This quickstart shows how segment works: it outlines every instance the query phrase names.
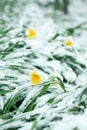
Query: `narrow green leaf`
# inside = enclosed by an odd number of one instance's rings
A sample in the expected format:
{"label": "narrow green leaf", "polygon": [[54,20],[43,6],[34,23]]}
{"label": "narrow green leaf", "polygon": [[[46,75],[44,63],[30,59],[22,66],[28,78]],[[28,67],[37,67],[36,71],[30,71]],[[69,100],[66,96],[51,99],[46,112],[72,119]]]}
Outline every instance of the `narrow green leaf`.
{"label": "narrow green leaf", "polygon": [[35,120],[32,126],[31,130],[36,130],[37,124],[38,124],[37,120]]}

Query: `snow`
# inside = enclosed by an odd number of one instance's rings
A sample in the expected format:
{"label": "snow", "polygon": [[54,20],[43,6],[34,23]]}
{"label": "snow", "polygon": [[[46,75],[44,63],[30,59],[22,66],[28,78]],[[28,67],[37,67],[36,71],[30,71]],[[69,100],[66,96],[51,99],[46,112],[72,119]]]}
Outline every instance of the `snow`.
{"label": "snow", "polygon": [[[22,116],[27,119],[29,119],[31,115],[39,114],[40,115],[36,118],[39,126],[50,124],[50,130],[73,130],[76,126],[80,130],[87,130],[87,110],[82,114],[75,115],[68,112],[68,110],[79,103],[73,104],[77,100],[78,95],[86,88],[87,84],[87,34],[87,30],[83,30],[83,32],[78,31],[74,32],[78,35],[71,37],[63,36],[59,36],[56,40],[52,42],[47,42],[57,31],[61,32],[65,30],[65,28],[77,26],[76,25],[87,20],[87,8],[85,3],[81,0],[72,0],[69,8],[69,14],[68,16],[64,16],[63,13],[60,13],[58,22],[56,22],[51,18],[52,8],[42,10],[35,2],[27,3],[26,7],[23,6],[23,11],[19,10],[18,7],[12,10],[16,13],[18,10],[18,19],[14,19],[14,23],[13,20],[10,26],[14,28],[10,33],[10,39],[6,36],[8,42],[4,44],[0,45],[0,51],[3,47],[3,50],[9,46],[9,42],[15,43],[18,41],[25,41],[26,45],[24,48],[16,49],[2,60],[0,58],[0,80],[4,79],[0,83],[7,83],[8,87],[10,84],[14,89],[9,93],[5,95],[3,100],[3,96],[0,96],[0,110],[3,110],[4,106],[4,101],[5,99],[5,103],[11,98],[15,96],[15,94],[22,91],[22,95],[25,94],[24,90],[27,90],[25,98],[22,103],[17,110],[17,113],[12,117],[16,120],[9,124],[8,120],[7,121],[8,123],[0,127],[0,130],[4,130],[10,128],[8,127],[21,126],[20,130],[31,130],[34,121],[29,122],[21,121]],[[31,101],[33,97],[37,96],[40,91],[43,88],[31,86],[29,76],[34,68],[35,70],[35,66],[42,67],[40,71],[44,70],[42,73],[45,82],[51,76],[58,76],[62,81],[64,77],[67,82],[65,86],[68,92],[69,93],[63,93],[63,89],[61,92],[59,85],[55,86],[51,86],[48,89],[51,93],[43,95],[37,98],[36,105],[35,109],[31,111],[23,113]],[[54,59],[50,61],[46,60],[50,57],[53,58],[53,55],[62,56],[68,55],[73,57],[80,63],[84,64],[86,67],[84,70],[79,66],[75,66],[82,72],[77,75],[71,67],[67,64]],[[29,28],[34,27],[37,32],[37,37],[31,40],[26,37],[16,37],[15,34],[24,30],[26,35]],[[63,46],[64,41],[69,38],[74,41],[74,46],[70,48]],[[21,69],[24,71],[20,73],[19,71],[8,67],[11,65],[26,67]],[[17,78],[6,81],[5,76],[9,76],[9,75]],[[33,58],[27,57],[27,55],[33,52],[37,58]],[[56,98],[52,104],[48,104],[47,101],[52,98]],[[52,119],[56,117],[61,117],[63,119],[51,122]],[[9,20],[8,16],[2,16],[8,22]],[[5,121],[0,119],[0,125],[2,125]],[[21,6],[21,2],[18,2],[18,5]],[[31,49],[26,49],[27,47],[31,47]],[[46,1],[42,1],[45,5]],[[27,25],[24,29],[23,25]],[[79,84],[82,87],[78,88]],[[44,128],[44,130],[48,130],[49,129]],[[81,36],[78,36],[79,32]],[[63,18],[65,17],[65,22]],[[17,117],[18,121],[16,121]],[[84,95],[83,98],[84,101]]]}

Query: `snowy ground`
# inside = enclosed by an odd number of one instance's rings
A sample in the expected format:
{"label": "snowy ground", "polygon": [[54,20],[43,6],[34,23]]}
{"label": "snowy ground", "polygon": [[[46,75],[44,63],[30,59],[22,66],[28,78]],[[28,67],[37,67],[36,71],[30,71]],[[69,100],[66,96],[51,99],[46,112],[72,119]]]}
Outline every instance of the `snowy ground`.
{"label": "snowy ground", "polygon": [[[0,130],[62,130],[87,130],[87,47],[87,1],[77,0],[79,1],[74,0],[70,2],[68,15],[63,14],[63,12],[54,13],[52,6],[48,7],[39,6],[36,1],[32,0],[21,0],[12,2],[5,7],[4,11],[0,11]],[[43,84],[35,86],[32,85],[30,79],[30,75],[35,68],[38,69],[43,77]],[[53,76],[54,77],[56,76],[60,78],[64,84],[67,92],[64,91],[59,84],[54,85],[56,84],[49,78]],[[27,37],[27,30],[32,27],[37,31],[37,36],[32,40]],[[73,41],[73,46],[69,47],[64,45],[65,40],[70,38],[70,36]],[[44,87],[44,83],[49,83],[50,80],[50,84],[44,93],[41,93]],[[60,33],[57,38],[53,39],[56,33]],[[55,18],[53,17],[55,14]]]}

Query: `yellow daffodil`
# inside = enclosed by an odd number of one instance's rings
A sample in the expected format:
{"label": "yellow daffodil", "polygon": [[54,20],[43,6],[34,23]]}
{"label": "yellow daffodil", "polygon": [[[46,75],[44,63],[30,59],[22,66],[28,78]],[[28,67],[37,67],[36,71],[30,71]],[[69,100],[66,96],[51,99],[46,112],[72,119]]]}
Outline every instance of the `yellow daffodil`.
{"label": "yellow daffodil", "polygon": [[31,81],[33,85],[37,85],[41,83],[42,81],[42,77],[38,71],[36,70],[34,70],[31,75]]}
{"label": "yellow daffodil", "polygon": [[73,46],[73,41],[71,40],[66,40],[65,42],[65,46]]}
{"label": "yellow daffodil", "polygon": [[31,28],[30,30],[29,28],[28,34],[29,39],[30,38],[34,38],[37,34],[35,30]]}

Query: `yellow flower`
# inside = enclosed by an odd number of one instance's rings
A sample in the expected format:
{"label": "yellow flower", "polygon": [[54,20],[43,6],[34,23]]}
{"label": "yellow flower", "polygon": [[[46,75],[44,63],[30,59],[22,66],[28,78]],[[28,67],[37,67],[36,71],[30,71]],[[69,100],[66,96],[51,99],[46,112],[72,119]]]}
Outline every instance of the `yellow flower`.
{"label": "yellow flower", "polygon": [[42,77],[38,72],[37,70],[34,70],[31,75],[31,81],[33,85],[37,85],[41,83],[42,81]]}
{"label": "yellow flower", "polygon": [[34,38],[37,34],[35,30],[31,28],[30,30],[29,28],[28,34],[29,39],[30,38]]}
{"label": "yellow flower", "polygon": [[65,46],[73,46],[73,41],[71,40],[66,40],[65,42]]}

